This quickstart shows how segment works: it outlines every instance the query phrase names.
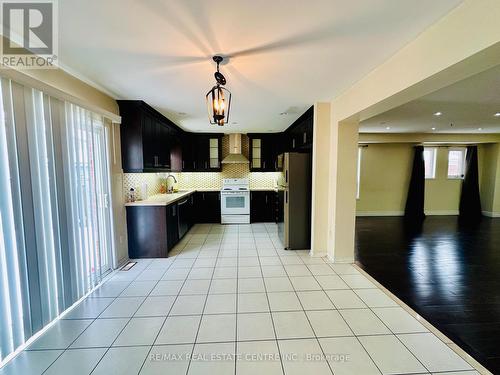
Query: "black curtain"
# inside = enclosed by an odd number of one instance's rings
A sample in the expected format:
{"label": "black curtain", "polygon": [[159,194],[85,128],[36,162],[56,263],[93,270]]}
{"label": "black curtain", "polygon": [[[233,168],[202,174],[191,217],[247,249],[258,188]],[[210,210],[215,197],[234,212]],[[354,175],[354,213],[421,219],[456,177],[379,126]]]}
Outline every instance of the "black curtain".
{"label": "black curtain", "polygon": [[413,164],[410,183],[407,198],[405,209],[405,219],[413,221],[421,221],[425,218],[424,209],[425,183],[425,177],[424,148],[423,146],[416,146],[415,151]]}
{"label": "black curtain", "polygon": [[465,169],[465,174],[462,186],[459,210],[460,219],[467,221],[476,221],[480,219],[482,215],[478,177],[478,163],[477,146],[467,146]]}

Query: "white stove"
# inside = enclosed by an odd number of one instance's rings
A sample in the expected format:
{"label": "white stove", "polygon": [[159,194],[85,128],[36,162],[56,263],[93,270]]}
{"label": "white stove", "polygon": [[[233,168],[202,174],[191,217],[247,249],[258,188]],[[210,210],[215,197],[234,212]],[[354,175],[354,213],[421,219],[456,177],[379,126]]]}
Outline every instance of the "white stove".
{"label": "white stove", "polygon": [[223,179],[223,186],[221,192],[221,223],[223,224],[250,223],[250,196],[249,183],[248,179]]}

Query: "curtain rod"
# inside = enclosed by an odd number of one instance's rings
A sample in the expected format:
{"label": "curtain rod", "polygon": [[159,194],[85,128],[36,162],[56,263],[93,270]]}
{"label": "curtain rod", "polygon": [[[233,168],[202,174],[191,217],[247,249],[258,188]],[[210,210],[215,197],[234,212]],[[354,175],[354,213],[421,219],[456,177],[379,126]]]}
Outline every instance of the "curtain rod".
{"label": "curtain rod", "polygon": [[12,68],[3,68],[0,72],[0,76],[11,80],[23,85],[25,85],[41,91],[60,100],[70,102],[98,114],[110,120],[114,123],[121,124],[121,116],[101,108],[98,106],[91,104],[84,100],[63,91],[48,84],[38,80]]}

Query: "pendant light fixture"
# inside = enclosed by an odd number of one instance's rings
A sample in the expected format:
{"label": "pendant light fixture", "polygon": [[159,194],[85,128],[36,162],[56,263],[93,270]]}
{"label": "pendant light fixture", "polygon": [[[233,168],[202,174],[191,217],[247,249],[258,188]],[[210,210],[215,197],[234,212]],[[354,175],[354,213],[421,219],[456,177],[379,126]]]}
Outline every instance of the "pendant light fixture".
{"label": "pendant light fixture", "polygon": [[223,74],[219,72],[219,65],[223,60],[222,56],[217,55],[212,58],[217,63],[217,71],[213,74],[216,80],[216,84],[206,95],[207,108],[210,124],[222,126],[229,121],[229,117],[231,100],[231,92],[223,86],[226,84],[226,80]]}

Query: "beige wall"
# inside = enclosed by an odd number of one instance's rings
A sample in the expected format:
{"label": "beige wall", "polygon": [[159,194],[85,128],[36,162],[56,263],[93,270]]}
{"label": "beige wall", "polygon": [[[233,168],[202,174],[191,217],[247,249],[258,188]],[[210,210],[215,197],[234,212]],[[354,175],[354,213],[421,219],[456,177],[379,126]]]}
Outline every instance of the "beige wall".
{"label": "beige wall", "polygon": [[380,213],[396,215],[401,214],[404,210],[408,185],[413,157],[413,151],[411,145],[407,144],[374,144],[362,148],[361,155],[360,182],[360,197],[357,201],[357,214],[375,214]]}
{"label": "beige wall", "polygon": [[[412,143],[389,143],[387,144],[371,144],[362,148],[360,180],[360,197],[357,201],[357,215],[402,215],[404,211],[414,152]],[[434,179],[427,179],[425,187],[425,210],[427,215],[451,215],[458,214],[459,203],[462,180],[452,179],[447,178],[448,147],[437,147],[436,164],[436,174]],[[499,206],[495,206],[496,202],[500,202],[500,185],[497,171],[499,165],[498,154],[499,144],[481,144],[478,148],[478,159],[479,179],[483,211],[492,212],[498,212]]]}
{"label": "beige wall", "polygon": [[[329,168],[329,177],[322,176],[314,183],[328,186],[329,194],[327,215],[315,219],[328,221],[328,240],[327,249],[329,257],[336,261],[349,258],[354,259],[354,225],[352,221],[355,211],[355,196],[339,195],[337,191],[350,188],[351,180],[333,180],[341,163],[338,163],[338,150],[343,142],[351,143],[353,136],[347,132],[339,137],[338,127],[350,121],[355,127],[358,121],[381,113],[485,70],[498,64],[500,56],[500,29],[497,24],[500,13],[500,3],[496,0],[466,0],[442,19],[425,31],[386,61],[337,97],[332,99],[331,106],[330,141],[330,157],[328,163],[319,163],[319,158],[316,159],[315,167]],[[344,161],[342,168],[356,170],[356,159]],[[338,210],[336,206],[344,199],[353,200],[345,204],[347,211]],[[313,235],[320,241],[324,234],[315,229]],[[350,227],[339,224],[348,222]],[[337,233],[342,231],[340,238]],[[324,204],[322,201],[314,204]]]}
{"label": "beige wall", "polygon": [[500,216],[500,144],[489,144],[483,146],[481,150],[483,162],[481,172],[481,184],[480,188],[482,209],[485,214],[492,216]]}
{"label": "beige wall", "polygon": [[313,135],[313,169],[312,194],[311,233],[319,233],[311,238],[311,254],[314,256],[324,256],[327,252],[328,230],[328,221],[321,218],[328,217],[328,185],[317,182],[329,179],[329,171],[327,167],[330,154],[330,103],[316,103],[314,107],[314,119],[313,124],[314,128]]}
{"label": "beige wall", "polygon": [[50,69],[46,70],[42,69],[26,70],[22,72],[30,77],[50,86],[82,100],[93,106],[100,108],[104,110],[115,114],[119,114],[118,106],[115,99],[60,69]]}
{"label": "beige wall", "polygon": [[120,132],[120,124],[112,124],[109,120],[106,124],[108,129],[111,171],[111,177],[112,201],[114,228],[115,252],[115,262],[114,267],[116,268],[128,260],[128,244],[126,218],[126,211],[123,202],[123,194],[124,176],[122,168]]}

